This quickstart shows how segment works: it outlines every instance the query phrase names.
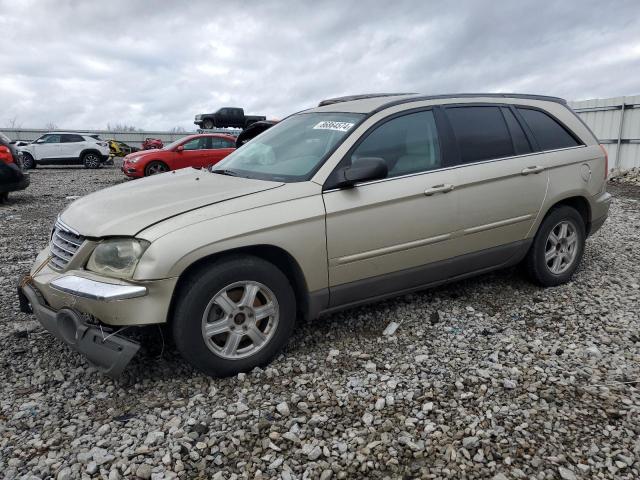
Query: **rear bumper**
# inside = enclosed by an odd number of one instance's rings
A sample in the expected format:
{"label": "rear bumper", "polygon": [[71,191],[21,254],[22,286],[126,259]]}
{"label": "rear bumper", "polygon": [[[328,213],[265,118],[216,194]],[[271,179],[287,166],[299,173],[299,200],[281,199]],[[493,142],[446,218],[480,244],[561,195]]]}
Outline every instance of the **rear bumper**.
{"label": "rear bumper", "polygon": [[71,308],[65,308],[55,311],[48,306],[44,298],[36,288],[29,284],[17,288],[21,310],[26,313],[33,313],[43,327],[74,350],[85,356],[92,363],[108,376],[115,377],[119,376],[141,347],[139,343],[116,333],[104,329],[99,326],[87,323],[82,314]]}
{"label": "rear bumper", "polygon": [[26,189],[30,184],[30,177],[28,173],[21,172],[17,167],[15,167],[16,171],[11,181],[7,182],[0,182],[0,193],[11,192],[22,190]]}
{"label": "rear bumper", "polygon": [[604,192],[592,198],[591,207],[591,214],[592,218],[589,230],[589,235],[596,233],[603,225],[608,215],[612,197],[608,192]]}

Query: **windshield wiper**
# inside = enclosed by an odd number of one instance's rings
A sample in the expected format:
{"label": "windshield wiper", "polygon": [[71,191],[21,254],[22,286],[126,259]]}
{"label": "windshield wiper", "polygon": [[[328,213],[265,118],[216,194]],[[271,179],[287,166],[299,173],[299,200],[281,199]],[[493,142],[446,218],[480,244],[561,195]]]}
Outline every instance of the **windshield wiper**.
{"label": "windshield wiper", "polygon": [[215,170],[210,170],[212,174],[213,173],[237,177],[240,175],[236,172],[232,170],[228,169],[213,169]]}

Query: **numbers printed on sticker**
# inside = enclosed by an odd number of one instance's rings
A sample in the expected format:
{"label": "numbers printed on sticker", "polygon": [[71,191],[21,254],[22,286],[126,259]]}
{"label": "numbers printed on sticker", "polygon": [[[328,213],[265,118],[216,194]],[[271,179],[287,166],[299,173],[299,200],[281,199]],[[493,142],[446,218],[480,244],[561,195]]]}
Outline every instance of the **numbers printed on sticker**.
{"label": "numbers printed on sticker", "polygon": [[354,124],[349,122],[329,121],[322,121],[315,125],[312,129],[317,129],[332,130],[344,132],[348,131]]}

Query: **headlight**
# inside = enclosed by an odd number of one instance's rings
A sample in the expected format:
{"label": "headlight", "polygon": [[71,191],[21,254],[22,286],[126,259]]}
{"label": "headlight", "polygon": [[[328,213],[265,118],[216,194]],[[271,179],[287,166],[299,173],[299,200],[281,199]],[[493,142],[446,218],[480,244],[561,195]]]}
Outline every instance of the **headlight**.
{"label": "headlight", "polygon": [[139,260],[150,244],[149,242],[131,238],[118,238],[105,240],[98,244],[94,250],[87,264],[86,268],[91,271],[111,277],[122,278],[131,278]]}
{"label": "headlight", "polygon": [[128,163],[133,164],[137,163],[139,160],[138,156],[133,158],[125,159]]}

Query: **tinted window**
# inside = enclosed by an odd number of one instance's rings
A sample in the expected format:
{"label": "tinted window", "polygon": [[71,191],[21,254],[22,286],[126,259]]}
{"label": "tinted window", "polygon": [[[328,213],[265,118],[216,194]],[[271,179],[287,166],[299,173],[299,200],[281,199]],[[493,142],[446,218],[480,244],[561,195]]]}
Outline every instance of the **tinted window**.
{"label": "tinted window", "polygon": [[479,107],[474,106],[470,107],[457,107],[445,109],[455,135],[458,145],[462,163],[474,162],[510,156],[514,155],[514,148],[503,116],[498,107]]}
{"label": "tinted window", "polygon": [[64,143],[70,143],[83,142],[84,140],[83,136],[70,134],[66,134],[61,136],[61,142]]}
{"label": "tinted window", "polygon": [[432,111],[425,111],[406,115],[392,119],[378,127],[364,139],[351,156],[352,161],[357,158],[376,157],[384,159],[389,169],[388,177],[392,177],[407,174],[435,169],[441,167],[440,150],[434,116]]}
{"label": "tinted window", "polygon": [[548,150],[571,147],[580,145],[576,140],[566,129],[550,116],[545,113],[538,110],[523,108],[518,108],[518,110],[531,130],[541,150]]}
{"label": "tinted window", "polygon": [[208,137],[200,137],[191,140],[183,144],[184,150],[199,150],[208,148]]}
{"label": "tinted window", "polygon": [[502,111],[514,144],[515,150],[517,154],[524,154],[532,152],[532,148],[519,122],[516,120],[515,116],[511,110],[507,108],[502,108]]}

